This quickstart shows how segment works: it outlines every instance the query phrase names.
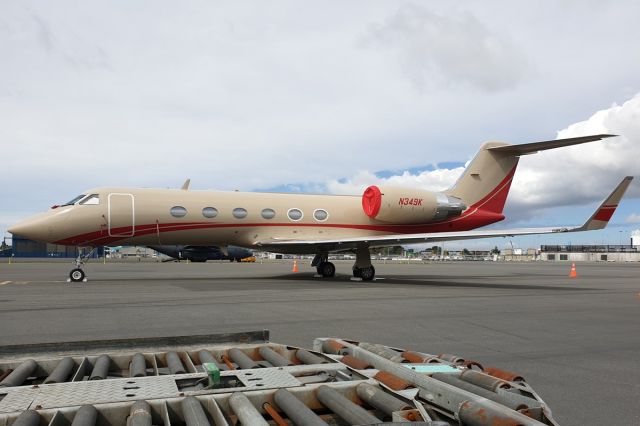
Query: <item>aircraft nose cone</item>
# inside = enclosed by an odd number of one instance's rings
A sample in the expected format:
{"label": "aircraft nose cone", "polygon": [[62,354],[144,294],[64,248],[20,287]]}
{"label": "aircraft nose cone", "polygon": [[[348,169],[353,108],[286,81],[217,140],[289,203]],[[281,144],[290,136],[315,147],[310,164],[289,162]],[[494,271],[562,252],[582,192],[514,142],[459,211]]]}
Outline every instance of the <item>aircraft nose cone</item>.
{"label": "aircraft nose cone", "polygon": [[47,228],[43,221],[39,220],[26,220],[16,224],[8,229],[8,232],[16,236],[32,240],[41,241],[46,239]]}

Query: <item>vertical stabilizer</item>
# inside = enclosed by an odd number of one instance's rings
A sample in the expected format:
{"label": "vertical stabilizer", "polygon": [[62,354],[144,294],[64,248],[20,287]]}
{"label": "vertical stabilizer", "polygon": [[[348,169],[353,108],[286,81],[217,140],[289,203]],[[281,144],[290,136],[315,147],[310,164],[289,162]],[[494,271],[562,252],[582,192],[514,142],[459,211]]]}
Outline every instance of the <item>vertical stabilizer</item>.
{"label": "vertical stabilizer", "polygon": [[531,154],[541,151],[596,141],[617,136],[609,134],[594,135],[513,145],[502,142],[488,142],[482,145],[479,151],[453,187],[444,193],[461,199],[469,207],[491,215],[501,215],[520,156]]}
{"label": "vertical stabilizer", "polygon": [[520,157],[511,154],[493,151],[489,148],[507,146],[509,145],[501,142],[488,142],[483,145],[453,187],[444,193],[461,199],[471,209],[479,209],[488,213],[501,214],[503,210],[513,177]]}

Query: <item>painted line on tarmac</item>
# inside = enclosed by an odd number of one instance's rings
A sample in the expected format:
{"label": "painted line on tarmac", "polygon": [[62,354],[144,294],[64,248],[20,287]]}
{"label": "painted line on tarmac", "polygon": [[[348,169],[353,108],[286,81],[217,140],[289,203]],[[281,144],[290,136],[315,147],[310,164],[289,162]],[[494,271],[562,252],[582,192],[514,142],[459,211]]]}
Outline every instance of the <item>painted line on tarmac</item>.
{"label": "painted line on tarmac", "polygon": [[6,285],[11,283],[13,281],[2,281],[4,282],[0,282],[0,286]]}

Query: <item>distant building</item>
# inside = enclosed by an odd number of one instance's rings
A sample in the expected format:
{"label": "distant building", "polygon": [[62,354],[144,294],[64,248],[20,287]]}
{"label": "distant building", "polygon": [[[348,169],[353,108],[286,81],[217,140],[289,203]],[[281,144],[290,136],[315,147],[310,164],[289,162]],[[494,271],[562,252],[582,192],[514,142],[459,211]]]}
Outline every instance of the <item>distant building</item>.
{"label": "distant building", "polygon": [[540,259],[544,261],[617,261],[628,262],[640,261],[640,247],[635,247],[628,245],[542,245],[540,249]]}
{"label": "distant building", "polygon": [[[78,256],[79,250],[77,246],[68,246],[45,243],[33,241],[14,235],[12,239],[12,244],[11,248],[13,257],[46,258],[75,258]],[[94,257],[101,257],[103,252],[102,247],[101,247],[94,253]]]}
{"label": "distant building", "polygon": [[640,229],[638,229],[631,232],[631,246],[636,247],[640,247]]}

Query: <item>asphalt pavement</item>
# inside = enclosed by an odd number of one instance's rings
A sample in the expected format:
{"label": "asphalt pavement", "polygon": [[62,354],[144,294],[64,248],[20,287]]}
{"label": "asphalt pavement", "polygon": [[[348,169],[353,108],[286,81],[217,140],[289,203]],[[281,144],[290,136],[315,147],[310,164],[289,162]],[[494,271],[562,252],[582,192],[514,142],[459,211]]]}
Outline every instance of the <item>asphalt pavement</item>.
{"label": "asphalt pavement", "polygon": [[379,280],[372,282],[350,282],[351,263],[336,262],[338,276],[333,279],[313,278],[313,269],[301,263],[299,273],[291,273],[292,261],[261,263],[91,263],[86,267],[88,283],[66,283],[71,263],[0,263],[0,345],[119,338],[154,337],[270,329],[273,342],[309,347],[314,337],[331,336],[380,343],[434,354],[449,353],[521,374],[552,408],[556,420],[563,425],[640,425],[640,264],[604,263],[578,263],[578,279],[568,278],[570,263],[453,262],[420,264],[375,264]]}

